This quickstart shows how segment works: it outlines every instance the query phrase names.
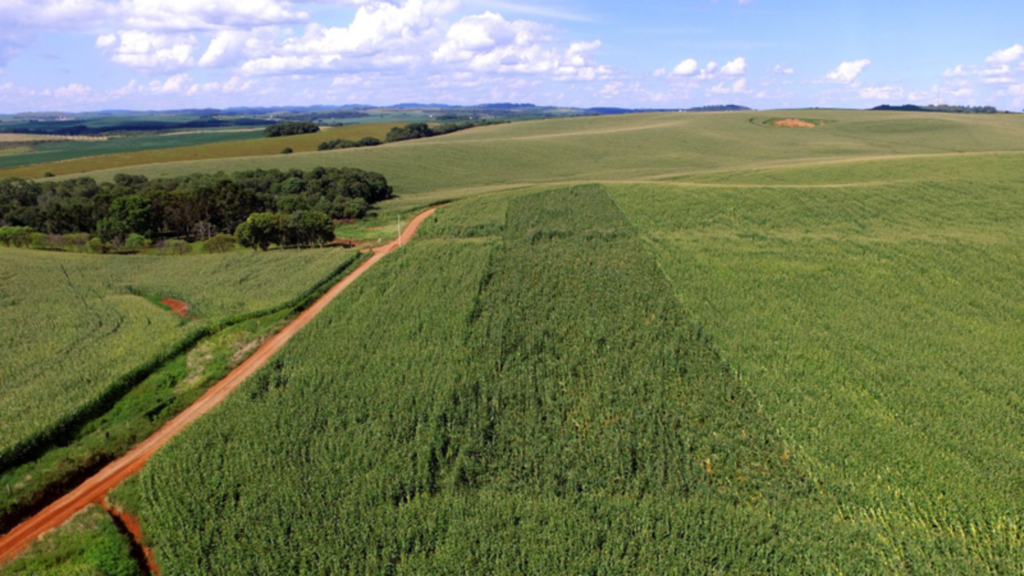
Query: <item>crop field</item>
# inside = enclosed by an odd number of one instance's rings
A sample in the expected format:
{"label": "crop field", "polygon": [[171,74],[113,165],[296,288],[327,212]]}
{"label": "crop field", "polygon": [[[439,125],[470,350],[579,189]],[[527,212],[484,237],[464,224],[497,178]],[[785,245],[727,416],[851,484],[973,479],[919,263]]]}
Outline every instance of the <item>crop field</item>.
{"label": "crop field", "polygon": [[[151,135],[88,140],[63,139],[51,137],[47,140],[33,144],[33,149],[19,155],[6,155],[0,159],[0,177],[24,176],[29,177],[41,177],[46,171],[56,171],[75,165],[74,159],[96,160],[96,156],[113,155],[117,157],[127,154],[145,154],[147,158],[162,158],[158,154],[169,154],[169,149],[262,138],[262,131],[247,130],[241,131],[228,130],[166,135]],[[111,163],[88,164],[97,167],[108,167]]]}
{"label": "crop field", "polygon": [[[1024,117],[809,110],[711,114],[649,114],[513,123],[374,148],[151,164],[136,169],[149,177],[264,168],[354,167],[382,172],[397,192],[374,221],[350,226],[353,239],[394,235],[395,216],[448,200],[412,242],[376,265],[219,408],[180,435],[111,497],[139,516],[162,571],[172,574],[390,573],[1016,574],[1024,572],[1024,390],[1024,282]],[[93,280],[96,324],[123,306],[137,306],[157,331],[181,334],[190,326],[132,294],[179,297],[193,304],[201,322],[243,311],[212,281],[193,294],[139,278],[158,272],[125,266],[123,279]],[[63,287],[59,268],[27,265],[34,276],[14,293],[0,277],[0,302],[21,302],[39,285]],[[25,355],[54,346],[37,333],[49,318],[24,327]],[[772,119],[819,121],[814,127],[775,127]],[[0,250],[0,254],[34,258],[79,257]],[[124,169],[88,173],[103,181]],[[145,358],[125,343],[127,358]]]}
{"label": "crop field", "polygon": [[25,155],[0,157],[0,178],[17,177],[37,178],[48,172],[62,176],[100,169],[122,170],[139,165],[209,159],[277,155],[288,146],[295,152],[314,152],[319,143],[336,138],[355,139],[371,136],[383,139],[392,127],[402,125],[398,123],[373,123],[322,129],[319,133],[266,139],[261,130],[226,130],[121,138],[115,138],[102,142],[50,142],[35,146],[38,152]]}
{"label": "crop field", "polygon": [[[418,242],[380,266],[356,294],[323,316],[283,355],[248,382],[215,419],[203,420],[153,461],[125,497],[135,500],[162,569],[175,573],[479,573],[501,565],[510,571],[540,574],[613,571],[635,573],[670,572],[684,555],[695,564],[717,564],[722,572],[765,573],[778,562],[822,569],[858,535],[831,518],[826,498],[792,458],[751,395],[695,332],[658,269],[617,207],[599,187],[577,187],[482,204],[490,211],[449,209],[430,240]],[[813,536],[844,534],[843,544],[827,550]]]}
{"label": "crop field", "polygon": [[[182,257],[137,256],[113,257],[7,249],[0,249],[0,326],[2,358],[0,365],[0,456],[6,457],[101,395],[116,379],[178,345],[201,327],[278,306],[297,297],[351,259],[353,252],[340,250],[283,251],[264,254],[246,252]],[[195,319],[188,322],[153,302],[167,297],[187,302]]]}

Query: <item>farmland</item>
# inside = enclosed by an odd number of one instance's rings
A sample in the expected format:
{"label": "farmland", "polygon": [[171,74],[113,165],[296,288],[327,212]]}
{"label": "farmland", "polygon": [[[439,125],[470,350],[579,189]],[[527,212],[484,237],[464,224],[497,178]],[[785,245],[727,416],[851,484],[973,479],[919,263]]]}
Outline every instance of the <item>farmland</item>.
{"label": "farmland", "polygon": [[[139,515],[164,573],[674,573],[1020,573],[1024,525],[1021,442],[1024,243],[1024,118],[1014,115],[983,116],[807,110],[704,115],[659,114],[516,123],[369,149],[144,165],[137,169],[151,178],[217,170],[351,166],[383,172],[398,197],[381,204],[386,217],[449,199],[414,241],[366,274],[216,412],[193,425],[113,496]],[[185,294],[207,318],[235,312],[229,297]],[[773,117],[821,120],[815,127],[776,128]],[[123,169],[89,173],[104,181]]]}
{"label": "farmland", "polygon": [[34,146],[38,152],[0,157],[0,178],[17,177],[39,178],[48,172],[59,175],[68,175],[99,169],[123,170],[140,165],[208,159],[262,156],[280,153],[287,146],[295,152],[313,152],[319,143],[335,138],[358,139],[369,136],[382,139],[396,123],[375,123],[324,129],[320,133],[278,138],[264,138],[261,130],[199,132],[176,134],[137,136],[111,139],[103,142],[82,142],[66,141],[42,143]]}
{"label": "farmland", "polygon": [[[185,257],[161,257],[147,256],[111,257],[4,249],[0,253],[0,295],[3,359],[0,374],[4,392],[0,406],[0,454],[4,455],[47,430],[99,396],[121,376],[171,349],[202,327],[274,307],[294,299],[351,259],[351,254],[340,250],[284,251],[261,255],[245,252]],[[196,321],[188,322],[153,302],[167,297],[187,302]],[[40,397],[50,398],[46,403],[37,402]]]}

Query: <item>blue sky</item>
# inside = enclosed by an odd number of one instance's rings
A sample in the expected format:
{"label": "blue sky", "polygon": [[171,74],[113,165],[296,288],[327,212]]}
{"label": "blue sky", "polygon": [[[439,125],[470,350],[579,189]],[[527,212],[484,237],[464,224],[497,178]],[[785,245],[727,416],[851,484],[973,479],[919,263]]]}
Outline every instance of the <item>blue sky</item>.
{"label": "blue sky", "polygon": [[982,0],[970,4],[947,2],[764,0],[590,1],[576,0],[181,0],[0,0],[0,112],[194,108],[226,106],[425,102],[460,104],[506,101],[556,105],[678,108],[735,102],[757,108],[820,106],[862,108],[884,103],[993,105],[1018,112],[1024,105],[1024,3]]}

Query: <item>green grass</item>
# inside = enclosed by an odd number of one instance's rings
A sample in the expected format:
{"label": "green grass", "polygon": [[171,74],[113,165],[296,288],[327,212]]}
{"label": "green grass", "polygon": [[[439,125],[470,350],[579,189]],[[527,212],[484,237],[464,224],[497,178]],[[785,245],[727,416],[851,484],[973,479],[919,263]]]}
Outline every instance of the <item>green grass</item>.
{"label": "green grass", "polygon": [[[134,368],[148,364],[202,330],[228,319],[280,306],[305,292],[350,259],[353,253],[339,250],[282,251],[260,254],[241,251],[228,254],[175,257],[143,256],[103,256],[0,249],[0,345],[4,360],[0,365],[3,395],[0,399],[0,456],[38,436],[95,401]],[[154,304],[148,299],[175,298],[188,303],[196,320],[188,322]]]}
{"label": "green grass", "polygon": [[42,540],[35,543],[18,559],[0,567],[0,576],[140,576],[143,572],[131,555],[131,545],[127,536],[121,533],[110,516],[99,506],[91,505],[66,524],[44,536]]}

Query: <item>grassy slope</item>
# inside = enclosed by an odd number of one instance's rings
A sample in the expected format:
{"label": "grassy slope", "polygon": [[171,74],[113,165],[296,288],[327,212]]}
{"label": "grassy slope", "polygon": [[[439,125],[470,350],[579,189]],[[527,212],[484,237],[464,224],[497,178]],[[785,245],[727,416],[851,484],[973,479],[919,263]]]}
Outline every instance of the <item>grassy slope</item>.
{"label": "grassy slope", "polygon": [[[26,438],[105,389],[116,378],[184,338],[198,326],[241,313],[266,309],[295,297],[327,275],[351,256],[349,252],[336,250],[288,251],[260,254],[248,252],[182,257],[100,256],[7,249],[0,249],[0,349],[4,350],[0,373],[4,393],[0,405],[0,450]],[[147,299],[176,298],[189,302],[199,320],[189,324]]]}
{"label": "grassy slope", "polygon": [[[296,152],[312,152],[322,142],[339,138],[357,140],[369,136],[383,139],[391,128],[401,124],[393,123],[374,123],[323,129],[320,133],[264,139],[262,132],[200,133],[189,135],[172,135],[117,139],[106,142],[71,142],[39,145],[40,153],[21,157],[0,158],[0,174],[0,178],[17,177],[37,178],[48,172],[63,176],[104,169],[120,172],[131,171],[134,166],[152,164],[243,157],[277,155],[288,146]],[[31,165],[7,168],[16,163],[31,163]]]}

